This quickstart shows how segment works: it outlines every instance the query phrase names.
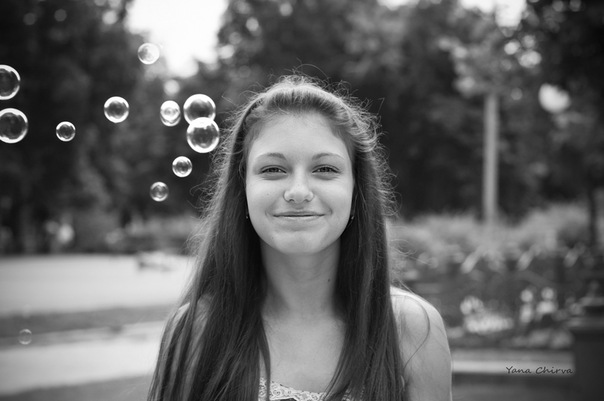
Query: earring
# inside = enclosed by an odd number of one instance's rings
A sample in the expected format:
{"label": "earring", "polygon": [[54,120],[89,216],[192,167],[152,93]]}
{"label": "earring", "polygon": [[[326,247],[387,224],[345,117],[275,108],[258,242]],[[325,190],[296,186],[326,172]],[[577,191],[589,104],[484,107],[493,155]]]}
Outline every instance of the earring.
{"label": "earring", "polygon": [[248,219],[249,219],[249,213],[247,209],[246,208],[245,218]]}
{"label": "earring", "polygon": [[349,220],[346,227],[348,228],[348,227],[352,225],[354,218],[355,217],[353,213],[351,213],[349,217]]}

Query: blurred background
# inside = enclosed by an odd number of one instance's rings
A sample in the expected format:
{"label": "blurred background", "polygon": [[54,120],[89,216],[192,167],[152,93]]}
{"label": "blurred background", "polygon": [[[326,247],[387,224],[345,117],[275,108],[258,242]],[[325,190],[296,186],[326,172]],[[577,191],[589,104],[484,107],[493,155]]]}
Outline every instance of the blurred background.
{"label": "blurred background", "polygon": [[[604,3],[594,0],[467,1],[457,0],[280,0],[161,1],[147,0],[0,0],[0,63],[14,68],[21,78],[18,93],[0,99],[0,110],[19,109],[28,119],[27,134],[14,143],[0,142],[0,400],[67,400],[144,399],[164,319],[176,302],[191,266],[186,243],[196,226],[213,152],[199,153],[186,143],[187,120],[168,127],[160,119],[161,103],[173,99],[181,108],[192,94],[205,94],[216,102],[216,124],[224,129],[226,116],[250,94],[285,73],[298,72],[334,83],[341,81],[379,117],[399,207],[389,223],[394,278],[434,303],[445,319],[454,360],[454,400],[598,399],[604,367],[604,322],[602,316],[604,169]],[[121,123],[110,122],[102,110],[106,100],[116,95],[129,102],[129,116]],[[180,155],[191,159],[193,173],[183,178],[172,173],[172,161]],[[159,59],[148,64],[139,59],[139,47],[147,42],[160,48]],[[77,132],[71,141],[58,140],[55,129],[61,121],[71,121]],[[166,183],[170,194],[162,203],[151,199],[149,188],[157,180]],[[0,121],[2,137],[10,122]]]}

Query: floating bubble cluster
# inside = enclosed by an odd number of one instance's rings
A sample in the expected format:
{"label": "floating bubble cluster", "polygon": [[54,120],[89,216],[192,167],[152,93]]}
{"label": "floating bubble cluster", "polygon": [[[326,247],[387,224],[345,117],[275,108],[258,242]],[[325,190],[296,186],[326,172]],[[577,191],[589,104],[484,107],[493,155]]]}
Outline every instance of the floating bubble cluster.
{"label": "floating bubble cluster", "polygon": [[172,164],[172,169],[175,175],[179,177],[186,177],[191,173],[192,169],[192,163],[189,158],[183,156],[175,158]]}
{"label": "floating bubble cluster", "polygon": [[161,106],[160,111],[160,118],[163,124],[167,126],[174,126],[180,122],[181,118],[181,113],[179,105],[175,101],[169,100],[164,102]]}
{"label": "floating bubble cluster", "polygon": [[29,345],[32,341],[32,333],[29,329],[24,329],[19,332],[18,340],[20,344],[25,345]]}
{"label": "floating bubble cluster", "polygon": [[[196,94],[189,97],[185,102],[181,110],[179,104],[172,100],[164,101],[160,109],[160,120],[166,126],[171,127],[176,125],[180,122],[183,115],[189,126],[186,133],[186,139],[190,147],[198,153],[209,153],[216,148],[220,140],[220,131],[218,126],[214,121],[216,114],[216,106],[214,102],[209,96],[202,94]],[[15,143],[20,141],[26,136],[29,127],[26,115],[19,110],[12,108],[6,108],[0,112],[0,141],[7,143]],[[21,78],[15,69],[7,65],[0,64],[0,100],[5,100],[13,98],[19,90],[21,83]],[[124,98],[117,96],[112,96],[104,104],[104,116],[113,123],[121,123],[127,119],[130,111],[128,102]],[[140,61],[145,64],[153,64],[160,58],[160,47],[152,43],[145,43],[138,48],[137,54]],[[179,177],[186,177],[191,174],[193,166],[191,160],[183,155],[173,159],[172,167],[173,173]],[[64,142],[72,141],[75,137],[76,131],[75,125],[68,121],[62,121],[56,127],[55,131],[58,139]],[[157,181],[150,186],[150,195],[153,200],[161,202],[168,198],[169,188],[165,183]],[[32,335],[30,330],[24,329],[19,334],[19,342],[23,344],[30,344]],[[171,81],[170,91],[177,92],[179,87],[176,81]]]}
{"label": "floating bubble cluster", "polygon": [[190,124],[198,118],[205,117],[213,120],[215,116],[216,112],[216,107],[214,102],[209,96],[202,94],[196,94],[189,97],[185,102],[183,108],[185,120]]}
{"label": "floating bubble cluster", "polygon": [[156,182],[151,185],[150,190],[150,195],[152,199],[158,202],[164,201],[168,196],[169,195],[169,191],[168,187],[165,183],[161,182]]}
{"label": "floating bubble cluster", "polygon": [[16,95],[19,90],[20,86],[20,77],[17,71],[13,68],[7,65],[0,65],[0,100],[7,100],[12,98]]}
{"label": "floating bubble cluster", "polygon": [[158,59],[160,55],[160,49],[157,45],[150,43],[145,43],[138,48],[138,57],[141,62],[145,64],[151,64],[155,63]]}
{"label": "floating bubble cluster", "polygon": [[194,120],[189,126],[187,130],[187,141],[190,147],[195,151],[199,153],[208,153],[215,149],[219,142],[220,134],[218,126],[212,119],[205,117],[201,117]]}
{"label": "floating bubble cluster", "polygon": [[70,141],[75,137],[76,131],[75,126],[71,123],[66,121],[62,121],[64,122],[59,123],[56,128],[56,134],[58,138],[62,141],[66,142]]}
{"label": "floating bubble cluster", "polygon": [[8,108],[0,111],[0,140],[6,143],[12,144],[21,141],[27,133],[28,129],[28,121],[26,115],[19,110],[12,108]]}
{"label": "floating bubble cluster", "polygon": [[115,96],[110,98],[105,102],[104,107],[104,114],[108,120],[114,123],[119,123],[124,121],[128,117],[129,113],[129,104],[125,99]]}

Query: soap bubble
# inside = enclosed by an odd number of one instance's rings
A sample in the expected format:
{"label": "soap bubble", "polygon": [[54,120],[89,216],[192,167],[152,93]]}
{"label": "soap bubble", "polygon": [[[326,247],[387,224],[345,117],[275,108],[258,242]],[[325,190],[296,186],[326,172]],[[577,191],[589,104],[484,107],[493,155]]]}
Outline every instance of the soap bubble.
{"label": "soap bubble", "polygon": [[7,100],[12,98],[16,95],[19,90],[20,86],[20,77],[17,71],[13,68],[7,65],[0,65],[0,100]]}
{"label": "soap bubble", "polygon": [[160,118],[163,124],[167,126],[174,126],[180,122],[181,117],[181,113],[179,105],[175,101],[169,100],[164,102],[161,106],[160,111]]}
{"label": "soap bubble", "polygon": [[161,182],[155,182],[155,183],[151,185],[150,191],[150,195],[152,199],[158,202],[164,201],[168,196],[169,192],[168,186],[165,183]]}
{"label": "soap bubble", "polygon": [[201,94],[197,94],[189,97],[185,102],[183,108],[184,114],[186,121],[190,124],[196,119],[201,117],[205,117],[210,119],[214,119],[216,112],[216,107],[214,102],[209,96]]}
{"label": "soap bubble", "polygon": [[62,121],[64,122],[59,123],[56,128],[56,134],[58,138],[62,141],[66,142],[70,141],[75,137],[76,131],[75,126],[71,123],[66,121]]}
{"label": "soap bubble", "polygon": [[110,98],[105,102],[104,107],[104,114],[108,120],[114,123],[119,123],[124,121],[128,117],[129,113],[129,104],[125,99],[115,96]]}
{"label": "soap bubble", "polygon": [[183,156],[175,158],[172,164],[172,169],[175,175],[179,177],[186,177],[191,173],[192,169],[192,163],[189,158]]}
{"label": "soap bubble", "polygon": [[18,339],[19,343],[23,345],[27,345],[31,343],[32,341],[32,333],[29,329],[24,329],[19,332],[19,336]]}
{"label": "soap bubble", "polygon": [[138,48],[138,57],[141,62],[145,64],[151,64],[155,63],[158,59],[160,55],[160,49],[157,45],[150,43],[145,43]]}
{"label": "soap bubble", "polygon": [[218,126],[212,119],[205,117],[201,117],[194,120],[189,126],[187,130],[187,141],[190,147],[195,151],[201,153],[208,153],[215,149],[219,142],[220,134]]}
{"label": "soap bubble", "polygon": [[0,140],[6,143],[12,144],[21,141],[27,133],[28,129],[28,121],[26,116],[19,110],[12,108],[8,108],[0,111]]}

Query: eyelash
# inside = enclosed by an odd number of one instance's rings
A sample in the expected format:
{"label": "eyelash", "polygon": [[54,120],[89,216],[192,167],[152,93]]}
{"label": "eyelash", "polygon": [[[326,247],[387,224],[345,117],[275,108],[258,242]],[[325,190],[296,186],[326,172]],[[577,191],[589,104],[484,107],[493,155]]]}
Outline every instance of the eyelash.
{"label": "eyelash", "polygon": [[[340,172],[339,171],[338,169],[332,166],[324,165],[326,166],[320,166],[315,169],[314,172],[335,174]],[[262,168],[261,173],[266,174],[280,173],[285,171],[281,168],[279,167],[267,167],[263,169]],[[320,171],[318,170],[328,169],[328,171]]]}
{"label": "eyelash", "polygon": [[326,166],[321,166],[314,170],[317,171],[321,169],[327,169],[330,170],[325,172],[329,173],[339,173],[339,170],[336,168],[332,166]]}
{"label": "eyelash", "polygon": [[280,168],[276,167],[269,167],[262,169],[260,172],[263,174],[271,174],[283,172],[284,171]]}

